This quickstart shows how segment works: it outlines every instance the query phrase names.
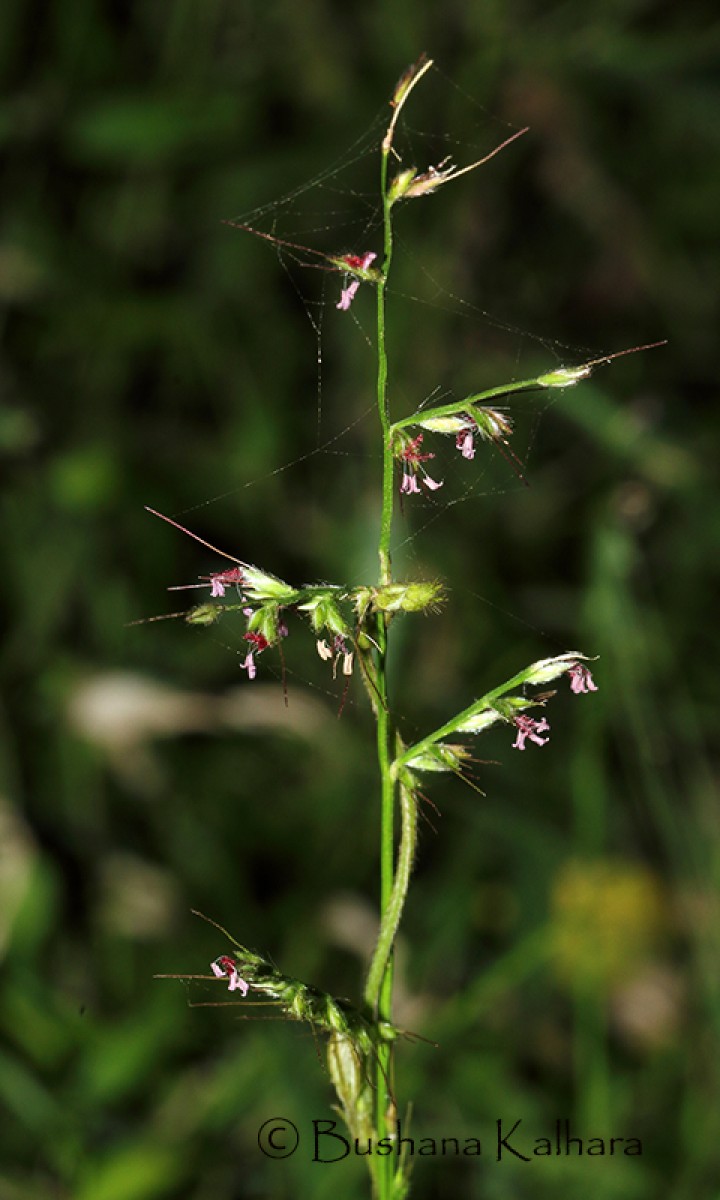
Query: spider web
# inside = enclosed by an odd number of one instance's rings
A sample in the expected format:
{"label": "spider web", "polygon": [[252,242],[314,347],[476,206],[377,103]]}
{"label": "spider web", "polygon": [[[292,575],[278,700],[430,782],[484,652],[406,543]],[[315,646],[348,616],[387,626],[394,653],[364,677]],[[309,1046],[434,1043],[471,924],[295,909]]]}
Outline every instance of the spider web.
{"label": "spider web", "polygon": [[[334,162],[283,195],[231,216],[227,223],[241,228],[236,237],[261,237],[287,277],[308,324],[316,365],[314,444],[290,459],[173,515],[193,527],[188,514],[230,500],[273,477],[293,471],[309,460],[361,456],[377,475],[380,453],[376,403],[359,402],[357,410],[338,419],[337,407],[326,391],[324,353],[327,340],[349,339],[366,372],[357,393],[374,396],[376,326],[372,284],[363,283],[349,311],[337,311],[344,276],[324,256],[361,255],[372,249],[382,260],[382,207],[377,186],[381,144],[389,116],[385,105],[367,128]],[[487,333],[505,346],[506,377],[481,379],[475,389],[450,376],[421,397],[393,377],[391,395],[394,420],[424,408],[458,400],[481,387],[508,383],[590,357],[586,347],[570,346],[518,326],[454,291],[406,230],[402,204],[395,225],[395,259],[387,290],[388,310],[408,309],[419,326],[437,311],[461,325],[465,345],[470,339],[478,348],[478,358]],[[444,488],[429,495],[408,497],[396,514],[393,553],[414,559],[419,538],[458,506],[480,504],[484,498],[525,488],[539,423],[558,395],[545,390],[539,397],[515,397],[494,406],[522,426],[522,444],[512,443],[522,466],[498,459],[495,448],[482,443],[473,462],[457,462],[457,451],[426,435],[424,447],[437,452],[438,473],[446,475]],[[392,171],[412,166],[422,172],[449,159],[460,167],[486,155],[516,130],[495,118],[464,93],[477,112],[475,136],[461,141],[402,119],[397,124]],[[429,196],[408,203],[407,208],[425,206],[423,221],[442,221],[436,197]],[[469,181],[451,187],[482,186],[482,170],[493,170],[490,163]],[[505,615],[542,635],[535,625],[502,609]],[[490,600],[471,590],[473,598],[490,605]],[[274,675],[293,674],[287,664]]]}

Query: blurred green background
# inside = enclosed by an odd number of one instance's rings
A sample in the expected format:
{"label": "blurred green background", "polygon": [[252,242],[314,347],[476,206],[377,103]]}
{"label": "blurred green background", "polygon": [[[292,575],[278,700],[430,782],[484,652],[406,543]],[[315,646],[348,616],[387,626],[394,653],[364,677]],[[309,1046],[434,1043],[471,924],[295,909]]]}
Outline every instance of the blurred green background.
{"label": "blurred green background", "polygon": [[[302,268],[222,221],[275,203],[333,162],[348,166],[252,222],[326,252],[378,250],[373,155],[396,77],[425,49],[439,66],[419,89],[399,135],[409,165],[474,161],[520,124],[532,132],[483,169],[402,210],[389,326],[393,402],[402,416],[437,387],[450,397],[664,337],[668,347],[622,359],[574,390],[513,405],[527,489],[502,458],[481,452],[473,465],[435,444],[442,494],[407,506],[397,528],[397,574],[446,579],[451,594],[440,616],[398,622],[392,693],[405,736],[421,734],[533,659],[577,647],[596,656],[597,696],[554,700],[550,745],[515,755],[505,728],[478,742],[480,795],[453,779],[432,784],[400,949],[398,1022],[439,1043],[399,1047],[397,1103],[413,1102],[413,1133],[487,1139],[483,1159],[417,1159],[414,1196],[508,1198],[712,1198],[720,1171],[717,1125],[720,1002],[715,688],[720,511],[716,498],[720,25],[713,5],[624,0],[565,3],[252,3],[248,0],[59,0],[53,5],[4,0],[2,41],[4,170],[0,278],[4,306],[0,422],[5,611],[0,814],[0,1200],[230,1200],[367,1195],[363,1161],[313,1165],[307,1146],[285,1162],[264,1161],[255,1142],[262,1120],[331,1118],[332,1093],[311,1034],[296,1025],[237,1020],[243,1009],[188,1007],[217,994],[152,979],[156,972],[204,972],[226,942],[189,912],[199,908],[290,973],[355,999],[374,932],[377,812],[368,715],[356,680],[339,721],[340,693],[297,620],[284,646],[290,707],[284,707],[279,663],[269,650],[252,685],[238,668],[242,625],[127,624],[183,606],[166,588],[217,568],[217,558],[145,513],[144,504],[175,514],[210,542],[293,581],[373,581],[379,464],[372,400],[372,292],[362,288],[349,315],[335,312],[340,278]],[[643,1157],[493,1162],[492,1141],[497,1117],[538,1138],[567,1116],[580,1136],[641,1136]]]}

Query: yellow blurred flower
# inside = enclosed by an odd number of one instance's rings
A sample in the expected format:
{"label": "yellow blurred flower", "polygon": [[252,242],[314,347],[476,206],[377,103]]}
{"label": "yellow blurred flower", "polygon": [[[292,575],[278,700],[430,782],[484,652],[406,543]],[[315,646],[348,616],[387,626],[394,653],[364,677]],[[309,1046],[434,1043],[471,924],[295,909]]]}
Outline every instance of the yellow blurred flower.
{"label": "yellow blurred flower", "polygon": [[656,954],[669,925],[667,901],[661,884],[653,872],[641,865],[606,860],[593,862],[572,861],[565,864],[556,878],[551,897],[550,953],[557,975],[564,982],[582,986],[607,988],[637,974]]}

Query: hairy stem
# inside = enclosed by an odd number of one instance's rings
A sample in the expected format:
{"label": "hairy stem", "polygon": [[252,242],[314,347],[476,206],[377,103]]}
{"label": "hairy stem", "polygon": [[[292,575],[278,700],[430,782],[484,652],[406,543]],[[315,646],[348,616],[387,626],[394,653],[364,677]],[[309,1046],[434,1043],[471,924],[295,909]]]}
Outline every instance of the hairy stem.
{"label": "hairy stem", "polygon": [[417,841],[417,806],[414,791],[400,781],[399,790],[401,817],[401,833],[393,886],[389,901],[383,913],[379,934],[367,978],[364,996],[367,1006],[376,1010],[387,963],[389,959],[407,895]]}

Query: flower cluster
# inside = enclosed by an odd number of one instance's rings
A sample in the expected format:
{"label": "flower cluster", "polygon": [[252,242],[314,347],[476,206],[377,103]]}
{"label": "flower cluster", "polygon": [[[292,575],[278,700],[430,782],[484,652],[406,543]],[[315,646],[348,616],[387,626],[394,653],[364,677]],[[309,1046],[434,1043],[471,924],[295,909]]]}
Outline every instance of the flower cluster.
{"label": "flower cluster", "polygon": [[373,1088],[370,1081],[372,1064],[376,1059],[378,1047],[384,1043],[391,1043],[401,1036],[401,1030],[385,1020],[373,1020],[346,1001],[280,972],[267,960],[237,944],[233,954],[223,954],[209,965],[216,979],[227,979],[229,992],[239,991],[244,999],[249,991],[262,998],[261,1003],[274,1005],[286,1020],[308,1022],[314,1033],[328,1034],[328,1070],[348,1126],[355,1133],[368,1138],[372,1131]]}
{"label": "flower cluster", "polygon": [[545,745],[549,739],[540,737],[540,733],[550,730],[550,726],[545,716],[538,721],[524,714],[520,714],[513,719],[518,732],[512,747],[524,751],[526,738],[540,746]]}
{"label": "flower cluster", "polygon": [[516,692],[517,688],[549,682],[563,675],[568,676],[572,693],[579,694],[598,690],[590,671],[579,659],[586,657],[573,651],[551,658],[540,660],[473,704],[435,732],[403,752],[395,762],[394,771],[403,777],[408,772],[428,772],[451,771],[460,774],[469,754],[464,746],[446,739],[458,734],[477,735],[499,721],[504,721],[512,725],[516,731],[513,749],[524,750],[528,741],[540,747],[547,745],[550,724],[544,715],[539,720],[528,715],[528,708],[545,705],[555,692],[543,693],[532,697]]}
{"label": "flower cluster", "polygon": [[428,475],[422,464],[435,456],[430,452],[421,452],[423,433],[412,437],[404,431],[412,425],[428,432],[454,437],[456,448],[465,460],[472,461],[476,454],[476,440],[480,439],[506,448],[507,453],[514,457],[508,446],[508,438],[512,431],[511,419],[495,408],[468,403],[464,410],[455,405],[439,408],[398,423],[393,429],[393,453],[403,470],[400,491],[404,494],[418,494],[421,490],[421,485],[431,491],[442,486],[442,481],[438,482]]}
{"label": "flower cluster", "polygon": [[[284,614],[294,611],[306,617],[315,636],[318,655],[324,661],[332,663],[333,679],[341,665],[342,676],[349,677],[353,672],[357,638],[369,614],[383,612],[391,615],[402,612],[419,612],[435,607],[443,600],[443,588],[436,582],[393,583],[380,588],[363,586],[348,590],[328,583],[295,588],[273,575],[238,559],[232,559],[237,565],[199,577],[200,582],[170,589],[210,588],[210,601],[195,606],[183,615],[187,623],[202,626],[214,624],[226,613],[240,611],[248,623],[243,638],[248,648],[240,665],[251,681],[257,677],[257,656],[289,635]],[[217,554],[225,554],[164,514],[149,510]],[[238,603],[218,604],[213,600],[224,599],[230,587],[237,593]],[[342,605],[347,605],[355,614],[354,621],[343,613]],[[416,450],[421,439],[405,439]]]}
{"label": "flower cluster", "polygon": [[[331,663],[334,678],[341,662],[344,677],[352,674],[356,647],[369,640],[363,630],[368,613],[424,612],[443,601],[443,588],[436,582],[390,583],[380,587],[363,586],[348,590],[327,583],[298,588],[239,559],[231,559],[236,565],[201,577],[201,582],[184,587],[210,587],[210,601],[194,607],[184,616],[189,624],[208,625],[218,620],[223,612],[241,610],[248,623],[243,638],[248,648],[241,665],[251,681],[257,676],[256,657],[289,635],[283,613],[292,609],[308,617],[321,660]],[[512,722],[517,730],[514,748],[524,751],[527,740],[541,747],[548,742],[549,723],[545,717],[538,721],[526,715],[527,708],[546,701],[548,695],[529,700],[523,695],[506,695],[514,686],[546,684],[565,672],[575,695],[598,690],[588,667],[583,664],[584,655],[572,651],[533,663],[528,669],[468,708],[436,734],[419,743],[416,752],[402,755],[402,764],[421,771],[460,770],[465,756],[463,748],[442,740],[452,732],[477,734],[500,719]],[[427,414],[422,420],[425,428],[435,432],[455,434],[458,448],[465,458],[473,457],[475,435],[492,440],[503,439],[511,425],[497,410],[468,406],[468,412]],[[434,456],[421,450],[423,433],[413,437],[395,426],[393,451],[403,468],[402,493],[419,492],[418,478],[431,491],[442,485],[427,475],[423,463]],[[155,514],[217,553],[223,553],[173,520]],[[211,600],[224,599],[228,588],[235,588],[240,603],[220,606]],[[356,636],[341,607],[344,602],[353,606],[356,614]]]}
{"label": "flower cluster", "polygon": [[[565,655],[535,664],[532,675],[528,678],[527,683],[545,682],[557,677],[558,672],[555,668],[560,666],[560,673],[568,674],[571,690],[575,695],[598,690],[589,669],[580,662]],[[524,750],[526,739],[542,747],[549,741],[549,737],[543,737],[539,735],[550,731],[550,724],[544,716],[539,721],[522,713],[511,718],[518,732],[512,748]]]}
{"label": "flower cluster", "polygon": [[422,464],[436,456],[431,452],[422,452],[420,448],[423,441],[423,433],[412,438],[400,431],[395,434],[394,456],[400,463],[402,467],[402,479],[400,489],[401,494],[419,494],[421,490],[421,485],[429,491],[434,491],[442,487],[442,481],[437,481],[430,476]]}

